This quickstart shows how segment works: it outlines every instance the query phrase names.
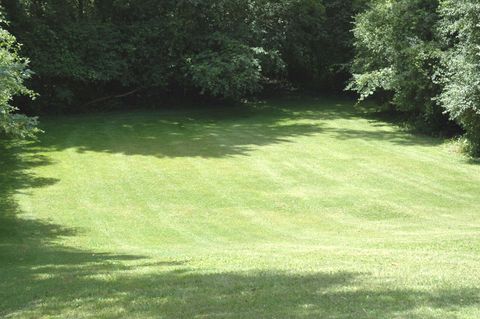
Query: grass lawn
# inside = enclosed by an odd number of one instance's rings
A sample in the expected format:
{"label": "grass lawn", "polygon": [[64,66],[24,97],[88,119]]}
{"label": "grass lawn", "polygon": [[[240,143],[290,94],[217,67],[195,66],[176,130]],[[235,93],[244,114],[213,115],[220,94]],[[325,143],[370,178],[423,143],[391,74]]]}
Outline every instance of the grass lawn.
{"label": "grass lawn", "polygon": [[443,318],[480,318],[480,166],[459,155],[438,139],[411,135],[382,120],[354,109],[350,101],[307,98],[232,107],[204,107],[49,118],[42,119],[45,132],[38,143],[3,144],[0,149],[0,318]]}

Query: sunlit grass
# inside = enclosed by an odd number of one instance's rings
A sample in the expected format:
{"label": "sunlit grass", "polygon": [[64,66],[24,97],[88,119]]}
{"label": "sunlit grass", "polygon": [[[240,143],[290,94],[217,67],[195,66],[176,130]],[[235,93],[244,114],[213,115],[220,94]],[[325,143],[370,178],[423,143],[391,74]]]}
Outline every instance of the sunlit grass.
{"label": "sunlit grass", "polygon": [[202,107],[50,118],[43,119],[44,133],[38,143],[6,144],[0,150],[0,317],[13,318],[432,318],[480,318],[480,166],[453,152],[441,140],[407,134],[395,126],[354,109],[351,102],[339,100],[287,99],[247,106],[223,107]]}

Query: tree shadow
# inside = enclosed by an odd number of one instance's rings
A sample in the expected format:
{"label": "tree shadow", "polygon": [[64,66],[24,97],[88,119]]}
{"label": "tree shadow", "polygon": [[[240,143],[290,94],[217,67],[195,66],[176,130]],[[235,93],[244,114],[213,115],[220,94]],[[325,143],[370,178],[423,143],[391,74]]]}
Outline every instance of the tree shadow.
{"label": "tree shadow", "polygon": [[471,158],[467,158],[466,163],[473,165],[480,165],[480,158],[475,158],[469,157]]}
{"label": "tree shadow", "polygon": [[[321,127],[317,125],[293,123],[280,123],[285,117],[280,115],[280,110],[274,114],[262,109],[250,107],[232,107],[225,110],[196,110],[172,112],[166,111],[157,111],[91,116],[80,124],[69,121],[65,124],[58,127],[48,125],[45,129],[46,133],[36,147],[47,149],[60,150],[74,148],[79,152],[100,152],[117,154],[155,156],[160,158],[167,157],[193,157],[214,158],[241,155],[246,155],[256,147],[279,143],[289,142],[290,138],[315,134],[321,132]],[[66,135],[71,137],[73,132],[73,138],[65,139]]]}
{"label": "tree shadow", "polygon": [[[68,273],[71,267],[82,267],[88,265],[89,272],[94,270],[93,266],[107,262],[130,260],[144,258],[140,256],[103,254],[89,252],[62,246],[55,244],[55,240],[67,236],[73,236],[77,235],[77,230],[26,216],[17,202],[15,196],[21,194],[28,194],[29,189],[45,187],[58,183],[58,179],[37,177],[29,170],[33,168],[52,164],[49,159],[34,152],[28,152],[29,142],[8,141],[2,140],[0,144],[0,295],[0,318],[13,306],[18,306],[15,302],[9,304],[10,297],[16,298],[23,295],[28,295],[28,291],[33,289],[36,284],[34,276],[40,269],[51,269],[56,271],[63,267]],[[47,294],[47,290],[36,293]]]}
{"label": "tree shadow", "polygon": [[[325,126],[325,121],[340,119],[364,119],[368,116],[356,110],[352,101],[311,98],[293,99],[252,103],[246,105],[187,107],[128,113],[111,113],[46,119],[45,133],[36,147],[51,150],[75,149],[79,152],[99,152],[117,154],[163,157],[190,157],[215,158],[249,154],[259,147],[290,142],[296,137],[327,133],[338,139],[380,140],[404,146],[415,145],[438,145],[442,140],[416,136],[400,131],[381,130],[369,131],[346,129],[333,129]],[[388,126],[388,123],[370,119],[373,125]]]}
{"label": "tree shadow", "polygon": [[63,234],[68,235],[69,231],[52,225],[44,224],[31,220],[23,219],[19,218],[20,210],[14,196],[18,194],[25,193],[28,189],[47,186],[55,184],[58,180],[53,178],[46,178],[38,177],[28,172],[29,169],[50,164],[50,160],[44,156],[26,153],[23,152],[23,148],[27,143],[8,141],[0,141],[0,239],[3,245],[6,238],[15,238],[21,241],[25,241],[40,237],[60,236]]}
{"label": "tree shadow", "polygon": [[[378,129],[373,131],[339,128],[326,128],[322,131],[327,134],[330,134],[334,137],[340,140],[354,140],[373,141],[386,142],[401,146],[437,146],[443,143],[442,139],[438,138],[412,134],[401,130],[392,130]],[[385,125],[378,125],[381,126]]]}
{"label": "tree shadow", "polygon": [[[422,290],[381,287],[372,288],[366,283],[372,278],[367,274],[350,272],[297,274],[278,271],[258,271],[206,273],[188,267],[188,263],[159,263],[152,268],[151,264],[124,265],[115,262],[113,257],[105,256],[89,263],[74,264],[24,268],[17,269],[15,276],[20,279],[0,283],[0,315],[8,316],[14,314],[26,317],[37,317],[54,316],[59,317],[134,318],[377,318],[428,318],[428,314],[434,315],[459,312],[463,308],[480,306],[480,289],[473,288],[457,289]],[[25,286],[19,286],[23,281],[29,281]]]}

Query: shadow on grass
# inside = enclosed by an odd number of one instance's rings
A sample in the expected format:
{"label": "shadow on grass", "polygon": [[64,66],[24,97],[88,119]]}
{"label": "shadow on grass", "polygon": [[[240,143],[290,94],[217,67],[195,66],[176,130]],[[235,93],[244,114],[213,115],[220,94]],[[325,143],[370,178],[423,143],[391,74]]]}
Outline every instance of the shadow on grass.
{"label": "shadow on grass", "polygon": [[466,161],[466,163],[473,165],[480,165],[480,158],[468,158]]}
{"label": "shadow on grass", "polygon": [[[73,236],[77,233],[75,229],[68,228],[40,220],[25,217],[15,198],[16,195],[27,193],[29,189],[49,186],[57,183],[58,179],[38,177],[29,172],[29,169],[51,164],[47,158],[34,153],[26,152],[24,148],[28,149],[27,143],[7,141],[0,141],[0,296],[0,317],[19,309],[39,296],[51,293],[47,287],[37,285],[36,276],[42,271],[51,271],[56,273],[60,269],[64,269],[64,273],[70,271],[71,267],[78,269],[87,265],[86,272],[91,273],[98,269],[95,265],[122,260],[130,260],[142,258],[141,256],[135,256],[104,254],[93,253],[56,245],[54,241],[60,237]],[[54,291],[51,295],[60,295],[62,291]],[[38,286],[46,289],[42,291],[34,289]],[[30,295],[31,291],[35,291],[35,295]]]}
{"label": "shadow on grass", "polygon": [[380,288],[374,289],[362,288],[362,282],[369,279],[365,274],[347,272],[329,273],[313,273],[301,275],[274,271],[248,272],[203,273],[189,269],[187,264],[167,263],[126,266],[115,262],[126,257],[105,256],[82,259],[80,264],[62,262],[65,257],[60,254],[56,264],[32,267],[11,267],[0,285],[0,315],[16,315],[28,317],[54,316],[58,317],[127,318],[326,318],[428,318],[438,310],[443,316],[448,312],[456,313],[463,308],[480,306],[480,289],[443,289],[431,291]]}
{"label": "shadow on grass", "polygon": [[47,120],[46,131],[37,147],[49,150],[61,150],[74,148],[81,152],[101,152],[117,154],[165,157],[191,157],[214,158],[248,154],[259,147],[280,143],[287,143],[296,137],[327,133],[337,139],[379,140],[404,146],[417,145],[431,146],[439,144],[441,140],[407,134],[399,130],[393,131],[380,128],[390,124],[377,120],[371,120],[379,126],[376,130],[368,131],[325,127],[325,121],[340,119],[344,120],[364,118],[366,116],[353,108],[353,103],[349,101],[316,99],[310,98],[258,103],[238,106],[186,108],[169,110],[141,112],[102,114],[60,118]]}
{"label": "shadow on grass", "polygon": [[51,178],[45,178],[37,177],[28,172],[28,169],[40,166],[49,165],[50,161],[46,157],[29,154],[22,154],[22,147],[25,143],[14,142],[10,141],[0,141],[0,240],[2,240],[2,245],[5,245],[4,239],[9,238],[15,238],[21,241],[25,241],[40,237],[46,237],[62,235],[67,235],[69,231],[52,225],[42,224],[32,220],[20,219],[18,216],[20,210],[14,198],[15,194],[25,193],[30,188],[34,188],[47,186],[55,184],[58,180]]}
{"label": "shadow on grass", "polygon": [[441,144],[444,142],[439,138],[437,138],[419,135],[415,135],[399,130],[385,130],[379,129],[374,131],[334,128],[325,128],[324,133],[330,134],[335,138],[341,140],[352,140],[377,141],[391,143],[401,146],[436,146]]}

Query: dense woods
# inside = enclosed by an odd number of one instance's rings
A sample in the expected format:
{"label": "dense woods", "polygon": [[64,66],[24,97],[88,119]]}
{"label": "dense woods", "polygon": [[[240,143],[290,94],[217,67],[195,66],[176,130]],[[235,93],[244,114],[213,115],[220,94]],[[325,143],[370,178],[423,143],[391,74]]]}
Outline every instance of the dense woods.
{"label": "dense woods", "polygon": [[57,1],[8,1],[5,6],[11,24],[10,28],[24,46],[23,53],[30,58],[35,75],[32,86],[40,95],[38,102],[49,108],[75,108],[99,96],[123,94],[132,90],[149,90],[157,93],[188,94],[202,94],[217,98],[240,98],[260,91],[265,84],[280,83],[290,80],[316,87],[341,90],[345,76],[346,65],[352,56],[349,26],[354,9],[353,4],[340,1],[289,0],[285,1],[244,1],[236,0],[194,1]]}
{"label": "dense woods", "polygon": [[[160,1],[144,0],[3,0],[2,5],[6,21],[2,20],[0,64],[1,69],[0,130],[20,137],[34,133],[35,120],[16,114],[18,110],[31,114],[101,109],[105,102],[116,97],[139,97],[154,100],[164,96],[205,96],[212,99],[238,100],[261,92],[264,88],[275,89],[290,85],[323,93],[341,94],[345,87],[358,93],[361,100],[370,98],[407,115],[422,129],[436,134],[451,131],[456,124],[462,128],[468,141],[468,150],[475,155],[480,155],[480,4],[475,0],[368,0],[360,1],[322,0],[205,0]],[[35,101],[17,96],[35,97],[34,91],[39,94]]]}

